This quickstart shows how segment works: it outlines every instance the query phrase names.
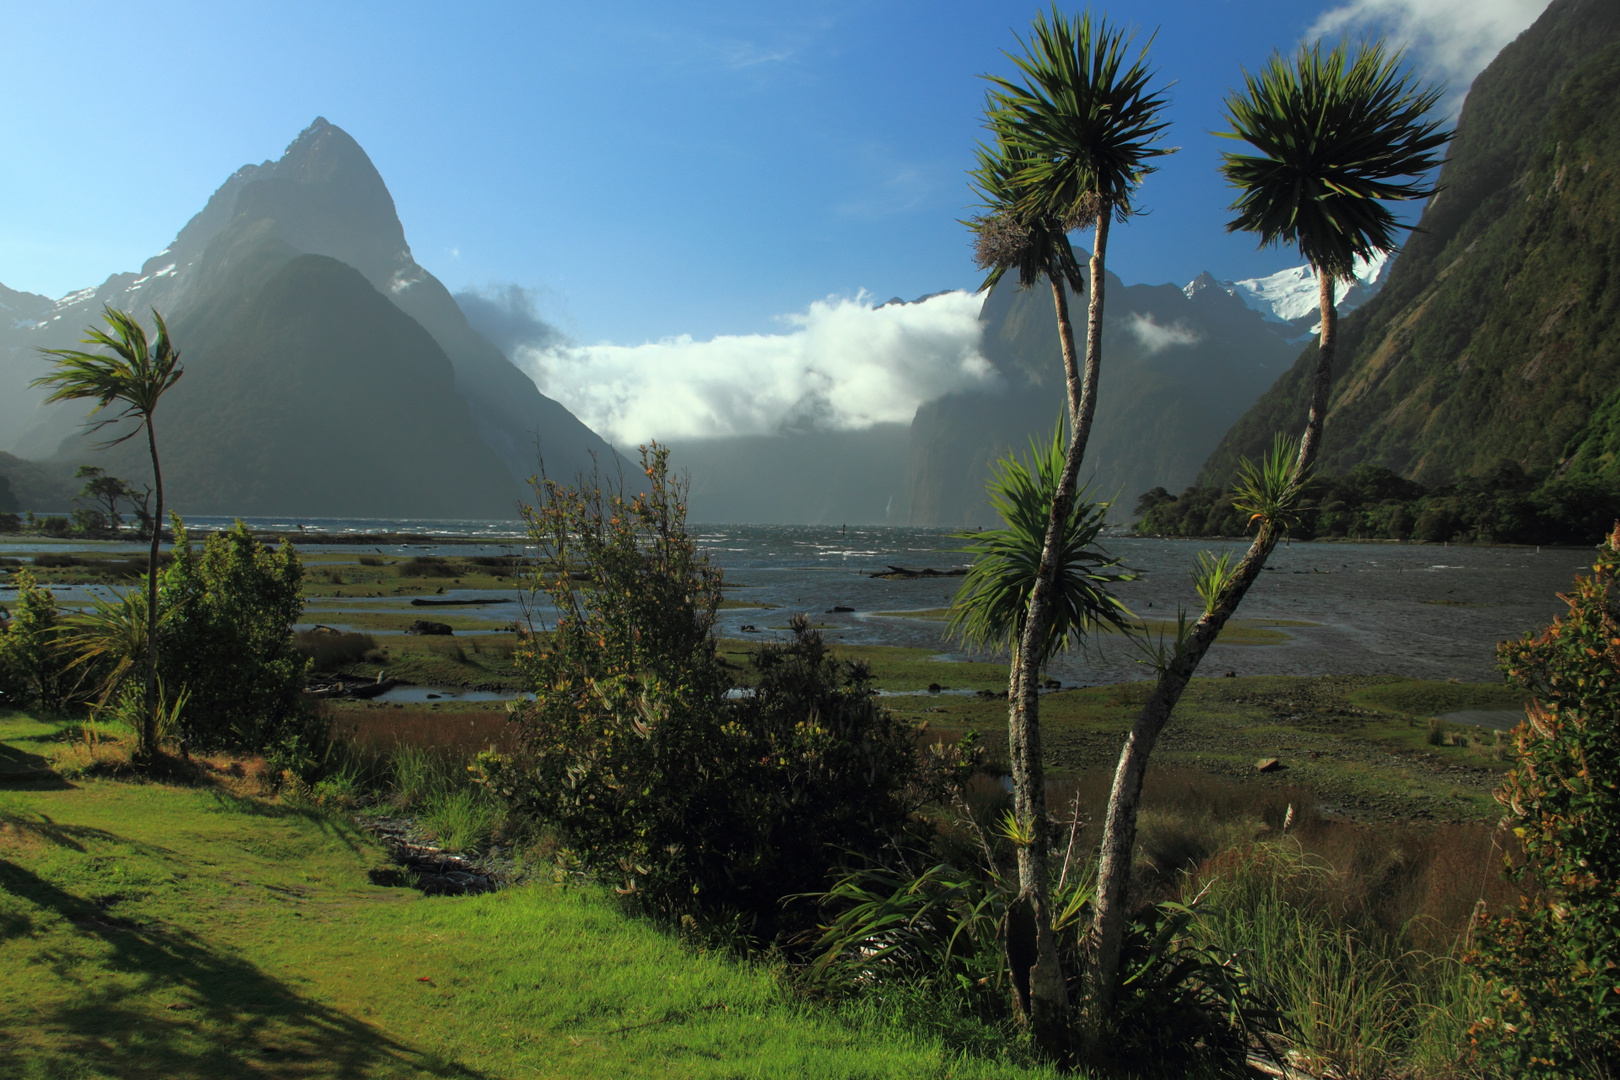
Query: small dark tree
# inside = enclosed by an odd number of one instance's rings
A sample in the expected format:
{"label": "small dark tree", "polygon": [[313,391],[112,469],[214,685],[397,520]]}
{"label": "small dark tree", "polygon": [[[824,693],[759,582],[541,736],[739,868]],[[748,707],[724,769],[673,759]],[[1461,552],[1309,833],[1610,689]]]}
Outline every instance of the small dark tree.
{"label": "small dark tree", "polygon": [[121,479],[108,475],[103,468],[83,464],[76,470],[75,479],[82,479],[86,483],[74,500],[88,503],[103,519],[108,530],[116,532],[122,525],[122,517],[119,511],[119,502],[129,496],[128,485]]}
{"label": "small dark tree", "polygon": [[1486,980],[1499,1014],[1474,1025],[1475,1042],[1500,1056],[1512,1076],[1550,1080],[1620,1076],[1620,582],[1620,527],[1619,523],[1601,547],[1591,577],[1579,577],[1565,599],[1569,611],[1543,630],[1499,647],[1500,663],[1509,680],[1536,694],[1525,721],[1514,732],[1515,763],[1497,794],[1528,859],[1522,866],[1509,865],[1509,876],[1535,886],[1516,910],[1497,917],[1481,916],[1474,962]]}

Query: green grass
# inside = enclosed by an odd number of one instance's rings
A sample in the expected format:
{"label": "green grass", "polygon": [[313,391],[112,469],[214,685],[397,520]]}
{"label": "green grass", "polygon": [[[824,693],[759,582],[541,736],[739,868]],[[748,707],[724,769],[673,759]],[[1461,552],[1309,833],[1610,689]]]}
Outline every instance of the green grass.
{"label": "green grass", "polygon": [[434,636],[392,635],[378,640],[382,658],[350,664],[339,669],[348,674],[373,677],[380,673],[420,685],[454,687],[486,687],[516,692],[524,687],[514,664],[513,652],[517,639],[515,634],[462,635]]}
{"label": "green grass", "polygon": [[[1154,768],[1201,772],[1263,786],[1307,788],[1342,812],[1365,819],[1494,820],[1501,812],[1491,796],[1506,765],[1506,737],[1481,729],[1455,726],[1456,744],[1429,745],[1429,718],[1438,712],[1518,700],[1494,684],[1447,683],[1391,677],[1351,676],[1295,677],[1196,678],[1188,687],[1154,753]],[[1041,721],[1050,777],[1090,778],[1112,773],[1125,735],[1153,684],[1140,682],[1062,691],[1041,698]],[[925,695],[885,698],[885,707],[948,738],[969,730],[977,731],[994,759],[1005,756],[1006,704],[1000,699]],[[903,667],[933,669],[933,680],[945,686],[978,688],[979,682],[957,678],[956,665],[913,661]],[[1284,768],[1262,775],[1254,770],[1257,760],[1279,757]],[[983,671],[988,688],[1005,690],[1005,667],[979,666],[1000,671],[999,684]],[[915,687],[902,678],[896,688]]]}
{"label": "green grass", "polygon": [[[380,850],[339,816],[213,790],[91,779],[0,791],[0,1036],[10,1077],[220,1078],[225,1077],[1020,1077],[1046,1074],[952,1056],[935,1045],[841,1020],[790,1001],[768,972],[691,951],[647,925],[626,918],[596,891],[537,884],[476,898],[439,899],[370,884],[366,871],[380,864]],[[0,739],[24,755],[45,752],[58,740],[57,726],[0,712]]]}
{"label": "green grass", "polygon": [[1388,684],[1368,688],[1354,693],[1351,698],[1359,704],[1408,717],[1428,717],[1459,710],[1521,710],[1529,698],[1525,693],[1504,683],[1487,684],[1409,680],[1398,680]]}

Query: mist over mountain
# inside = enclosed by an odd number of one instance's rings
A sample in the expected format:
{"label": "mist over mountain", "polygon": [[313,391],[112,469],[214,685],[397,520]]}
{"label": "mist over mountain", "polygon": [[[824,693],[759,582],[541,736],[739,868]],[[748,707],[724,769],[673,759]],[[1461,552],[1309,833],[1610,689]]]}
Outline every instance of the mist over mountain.
{"label": "mist over mountain", "polygon": [[[1360,463],[1378,464],[1431,487],[1500,470],[1504,461],[1533,476],[1596,476],[1620,481],[1620,353],[1615,346],[1620,299],[1613,285],[1620,240],[1620,6],[1609,0],[1557,0],[1480,74],[1468,95],[1434,196],[1390,273],[1384,290],[1343,324],[1319,468],[1338,473]],[[1203,470],[1200,484],[1219,485],[1231,479],[1241,456],[1258,454],[1276,431],[1302,428],[1315,350],[1307,349],[1224,437]]]}
{"label": "mist over mountain", "polygon": [[357,142],[319,117],[276,160],[244,167],[229,177],[168,247],[140,268],[54,301],[5,289],[0,300],[0,448],[50,465],[92,460],[134,480],[148,471],[131,449],[101,453],[78,432],[86,407],[78,402],[47,406],[27,382],[47,369],[36,348],[72,346],[107,304],[145,314],[154,307],[164,313],[182,350],[186,374],[159,411],[159,433],[171,503],[183,513],[369,514],[379,516],[509,516],[543,453],[555,472],[572,474],[615,459],[611,448],[518,370],[490,340],[473,329],[445,287],[413,259],[386,185]]}
{"label": "mist over mountain", "polygon": [[[1252,281],[1220,281],[1207,271],[1185,287],[1125,284],[1111,274],[1107,281],[1100,394],[1083,475],[1093,499],[1118,499],[1111,519],[1127,520],[1137,495],[1157,485],[1177,490],[1189,483],[1226,431],[1283,372],[1316,321],[1296,312],[1297,268]],[[1066,406],[1061,354],[1051,291],[1045,282],[1027,291],[1005,277],[983,303],[984,353],[1000,377],[991,388],[946,394],[919,407],[912,424],[909,446],[909,519],[913,524],[990,525],[996,520],[983,492],[993,461],[1008,452],[1027,453],[1030,438],[1048,439]],[[1378,291],[1379,267],[1367,267],[1364,279],[1345,291],[1349,308]],[[1069,294],[1069,309],[1076,340],[1083,349],[1086,298]]]}

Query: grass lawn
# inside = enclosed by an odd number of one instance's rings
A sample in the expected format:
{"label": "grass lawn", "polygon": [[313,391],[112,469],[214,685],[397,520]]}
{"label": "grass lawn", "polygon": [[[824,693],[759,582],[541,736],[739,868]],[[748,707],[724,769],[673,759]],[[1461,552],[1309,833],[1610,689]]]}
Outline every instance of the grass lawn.
{"label": "grass lawn", "polygon": [[1018,1077],[1044,1074],[956,1057],[936,1046],[817,1014],[789,1000],[766,972],[690,951],[649,926],[626,918],[594,890],[532,885],[477,898],[427,898],[412,890],[371,885],[367,871],[382,864],[380,850],[342,818],[251,796],[222,784],[192,788],[104,779],[5,782],[4,773],[54,756],[65,738],[62,726],[0,711],[0,977],[0,1038],[7,1077],[730,1077]]}

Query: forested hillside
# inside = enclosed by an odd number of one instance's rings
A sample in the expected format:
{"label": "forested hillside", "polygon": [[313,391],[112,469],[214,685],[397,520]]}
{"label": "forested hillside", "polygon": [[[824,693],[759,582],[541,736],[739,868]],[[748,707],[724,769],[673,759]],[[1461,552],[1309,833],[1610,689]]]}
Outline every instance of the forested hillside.
{"label": "forested hillside", "polygon": [[[1616,258],[1620,235],[1620,5],[1610,0],[1556,0],[1535,24],[1502,52],[1472,86],[1435,196],[1378,296],[1344,322],[1321,463],[1323,473],[1346,474],[1355,466],[1379,466],[1447,497],[1469,486],[1494,492],[1518,488],[1528,498],[1584,479],[1609,489],[1620,483],[1620,350],[1615,343],[1620,297]],[[1219,488],[1232,480],[1239,458],[1260,454],[1277,430],[1297,431],[1303,423],[1313,346],[1226,435],[1200,475],[1200,485]]]}

